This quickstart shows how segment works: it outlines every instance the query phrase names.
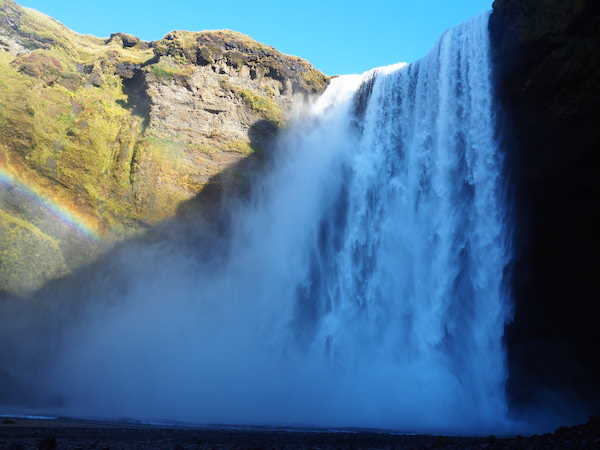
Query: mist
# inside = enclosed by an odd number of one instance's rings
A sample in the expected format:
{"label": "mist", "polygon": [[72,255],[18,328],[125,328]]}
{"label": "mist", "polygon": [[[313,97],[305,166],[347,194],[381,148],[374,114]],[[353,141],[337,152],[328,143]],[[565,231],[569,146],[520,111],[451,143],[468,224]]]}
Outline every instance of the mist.
{"label": "mist", "polygon": [[512,312],[507,278],[511,247],[503,159],[494,139],[494,101],[491,88],[486,14],[447,32],[428,57],[409,66],[400,65],[333,80],[325,94],[278,140],[276,155],[268,171],[252,182],[252,194],[245,198],[227,197],[217,210],[226,220],[215,220],[209,233],[202,222],[182,225],[171,221],[155,240],[127,243],[92,267],[75,274],[75,280],[48,286],[35,300],[2,304],[3,340],[7,345],[0,353],[6,379],[28,391],[13,402],[61,415],[212,424],[289,424],[317,426],[374,427],[416,432],[491,433],[512,432],[522,427],[509,419],[504,387],[507,374],[502,340],[504,327]]}

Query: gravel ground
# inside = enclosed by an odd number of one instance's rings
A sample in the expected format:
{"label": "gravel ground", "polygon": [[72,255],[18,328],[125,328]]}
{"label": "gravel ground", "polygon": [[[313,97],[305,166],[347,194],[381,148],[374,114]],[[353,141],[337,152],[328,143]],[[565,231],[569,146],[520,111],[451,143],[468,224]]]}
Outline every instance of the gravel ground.
{"label": "gravel ground", "polygon": [[600,418],[593,418],[585,425],[559,428],[555,433],[538,436],[509,438],[436,436],[428,435],[399,435],[381,431],[355,430],[340,431],[267,428],[237,428],[231,427],[199,428],[175,428],[115,422],[98,422],[67,419],[51,420],[24,419],[6,417],[0,419],[0,449],[27,450],[78,449],[114,450],[119,449],[166,449],[170,450],[195,449],[387,449],[505,449],[600,449]]}

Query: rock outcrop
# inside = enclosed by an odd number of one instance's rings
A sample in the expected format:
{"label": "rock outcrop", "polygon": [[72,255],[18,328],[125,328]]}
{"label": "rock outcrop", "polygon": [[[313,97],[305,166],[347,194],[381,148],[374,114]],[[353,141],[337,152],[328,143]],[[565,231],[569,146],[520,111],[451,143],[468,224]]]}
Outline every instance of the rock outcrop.
{"label": "rock outcrop", "polygon": [[[3,238],[0,249],[6,256],[0,265],[0,289],[19,294],[36,289],[47,279],[63,274],[99,253],[101,242],[119,240],[174,215],[179,205],[211,187],[219,188],[225,183],[242,184],[249,166],[263,159],[275,134],[293,115],[295,104],[324,89],[329,79],[302,59],[283,54],[234,31],[172,32],[157,42],[146,42],[125,33],[114,33],[108,40],[78,34],[39,12],[21,7],[11,0],[0,0],[0,182],[0,233]],[[27,283],[21,278],[23,259],[19,249],[32,245],[43,248],[40,267],[31,264]],[[71,221],[83,224],[89,236],[81,236],[63,222],[67,212]],[[58,214],[44,213],[46,220],[39,220],[38,204]],[[27,208],[13,207],[28,201]],[[88,256],[75,258],[71,254]]]}
{"label": "rock outcrop", "polygon": [[600,303],[598,299],[600,287],[600,158],[600,3],[594,0],[495,0],[490,24],[494,46],[498,91],[508,113],[506,127],[512,133],[510,144],[519,221],[516,228],[518,259],[515,266],[515,319],[507,331],[510,371],[509,390],[514,405],[530,405],[545,399],[559,400],[564,393],[574,396],[597,413],[600,409],[600,361],[597,347],[600,340]]}

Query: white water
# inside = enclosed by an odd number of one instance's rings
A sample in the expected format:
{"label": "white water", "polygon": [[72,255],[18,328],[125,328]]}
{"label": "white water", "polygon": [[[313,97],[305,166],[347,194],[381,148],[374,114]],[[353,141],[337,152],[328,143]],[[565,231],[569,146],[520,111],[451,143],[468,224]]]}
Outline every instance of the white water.
{"label": "white water", "polygon": [[73,331],[46,383],[49,391],[63,393],[70,414],[193,421],[205,423],[252,423],[379,427],[414,431],[479,432],[503,429],[506,423],[505,366],[501,335],[510,311],[503,274],[510,260],[503,181],[503,159],[494,140],[493,104],[488,55],[487,14],[448,31],[429,56],[409,66],[399,65],[358,76],[338,77],[313,107],[312,115],[290,129],[281,142],[281,154],[271,175],[262,182],[252,203],[236,210],[231,254],[224,266],[198,268],[193,262],[159,248],[150,248],[126,262],[133,281],[127,293],[115,293],[119,305],[90,319]]}

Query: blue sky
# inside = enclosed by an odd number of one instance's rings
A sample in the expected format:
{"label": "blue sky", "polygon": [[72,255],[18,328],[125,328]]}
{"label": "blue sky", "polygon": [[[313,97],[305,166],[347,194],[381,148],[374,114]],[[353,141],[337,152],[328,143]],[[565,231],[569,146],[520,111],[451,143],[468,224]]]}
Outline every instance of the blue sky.
{"label": "blue sky", "polygon": [[307,59],[318,69],[329,75],[355,73],[361,73],[374,67],[401,62],[411,62],[425,55],[444,30],[473,16],[491,9],[492,0],[349,0],[305,0],[301,2],[276,0],[104,0],[96,1],[48,0],[17,0],[21,5],[33,8],[51,16],[77,32],[105,37],[114,32],[126,32],[147,40],[157,40],[168,32],[176,29],[193,31],[228,28],[248,35],[258,41],[275,47],[283,52]]}

